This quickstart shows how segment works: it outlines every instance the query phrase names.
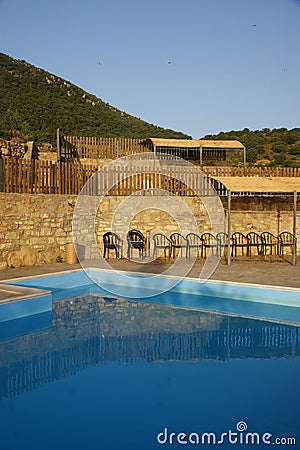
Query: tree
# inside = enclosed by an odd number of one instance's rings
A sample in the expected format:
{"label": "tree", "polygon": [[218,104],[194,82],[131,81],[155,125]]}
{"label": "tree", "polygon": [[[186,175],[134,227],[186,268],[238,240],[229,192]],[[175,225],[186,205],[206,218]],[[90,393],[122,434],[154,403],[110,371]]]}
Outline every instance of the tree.
{"label": "tree", "polygon": [[294,155],[298,156],[299,155],[300,157],[300,144],[296,144],[294,145],[290,148],[288,152],[290,155]]}
{"label": "tree", "polygon": [[286,156],[284,152],[282,152],[277,154],[276,153],[274,160],[277,166],[278,165],[284,165],[286,161]]}
{"label": "tree", "polygon": [[257,153],[259,155],[264,155],[265,153],[265,146],[261,144],[257,144],[254,148],[254,149]]}
{"label": "tree", "polygon": [[27,137],[29,126],[27,121],[24,121],[20,113],[16,110],[14,110],[8,109],[4,115],[3,118],[3,123],[4,129],[10,138],[19,137]]}
{"label": "tree", "polygon": [[251,163],[255,163],[257,159],[258,154],[256,150],[255,149],[251,149],[247,151],[247,161]]}
{"label": "tree", "polygon": [[286,152],[287,150],[287,144],[286,144],[282,142],[277,142],[279,143],[274,143],[272,146],[272,148],[273,152],[278,153]]}

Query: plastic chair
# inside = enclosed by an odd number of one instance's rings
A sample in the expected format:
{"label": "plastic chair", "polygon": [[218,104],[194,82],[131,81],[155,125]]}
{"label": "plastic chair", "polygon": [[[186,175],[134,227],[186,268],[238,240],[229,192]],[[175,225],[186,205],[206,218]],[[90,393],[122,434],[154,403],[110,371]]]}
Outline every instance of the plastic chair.
{"label": "plastic chair", "polygon": [[166,256],[166,252],[168,248],[169,253],[169,257],[170,259],[172,249],[172,245],[171,241],[167,236],[162,233],[156,233],[152,236],[154,248],[153,253],[153,257],[156,257],[158,249],[159,249],[163,250],[164,254],[165,258]]}
{"label": "plastic chair", "polygon": [[248,239],[244,234],[239,232],[236,232],[232,234],[232,255],[236,257],[237,257],[238,251],[238,249],[241,249],[242,253],[243,256],[245,251],[247,254],[248,248]]}
{"label": "plastic chair", "polygon": [[146,240],[144,236],[140,231],[136,230],[130,230],[127,234],[127,245],[128,243],[127,256],[129,258],[131,258],[132,253],[135,249],[139,251],[139,256],[143,258],[144,256],[144,252],[145,248]]}
{"label": "plastic chair", "polygon": [[206,257],[207,251],[207,250],[211,249],[212,251],[212,255],[213,253],[217,254],[218,250],[218,241],[216,237],[212,234],[208,232],[201,234],[202,245],[201,256],[202,257]]}
{"label": "plastic chair", "polygon": [[297,242],[297,238],[292,233],[288,232],[281,232],[279,235],[279,239],[280,255],[283,256],[284,254],[284,248],[286,248],[290,247],[293,254],[295,248],[295,252],[297,253],[296,248]]}
{"label": "plastic chair", "polygon": [[220,232],[216,234],[216,236],[218,244],[218,254],[221,256],[224,250],[226,250],[228,247],[228,234],[224,232]]}
{"label": "plastic chair", "polygon": [[104,259],[106,256],[106,252],[109,259],[109,252],[110,250],[114,250],[116,255],[116,258],[119,259],[122,254],[122,245],[123,243],[121,239],[116,233],[111,232],[107,232],[103,235],[104,255]]}
{"label": "plastic chair", "polygon": [[186,237],[188,244],[188,255],[190,258],[190,250],[194,248],[195,249],[197,249],[197,257],[199,254],[199,250],[201,249],[202,252],[202,242],[201,238],[198,234],[194,233],[188,233]]}
{"label": "plastic chair", "polygon": [[279,243],[279,238],[273,234],[269,232],[263,232],[262,234],[261,232],[261,237],[263,245],[263,252],[265,256],[267,254],[267,250],[269,247],[270,255],[273,255],[273,250],[275,251],[274,255],[279,255],[279,247],[280,241]]}
{"label": "plastic chair", "polygon": [[256,249],[257,253],[257,255],[262,255],[263,253],[263,242],[260,234],[259,234],[255,232],[249,232],[246,236],[248,239],[247,256],[251,256],[252,254],[252,250],[253,248]]}
{"label": "plastic chair", "polygon": [[180,249],[180,252],[182,256],[182,249],[186,248],[186,258],[188,254],[188,242],[186,238],[182,235],[179,233],[175,233],[177,232],[170,234],[170,239],[172,247],[172,255],[175,259],[176,249]]}

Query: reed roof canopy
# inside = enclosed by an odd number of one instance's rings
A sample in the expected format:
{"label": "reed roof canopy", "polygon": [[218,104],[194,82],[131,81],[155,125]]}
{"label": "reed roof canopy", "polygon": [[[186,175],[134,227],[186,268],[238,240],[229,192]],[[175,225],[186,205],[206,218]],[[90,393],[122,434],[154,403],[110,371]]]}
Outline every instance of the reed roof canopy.
{"label": "reed roof canopy", "polygon": [[212,178],[222,183],[226,188],[232,192],[240,192],[265,193],[274,193],[283,194],[287,193],[300,192],[300,178],[296,177],[229,177],[231,176],[223,177],[215,176]]}
{"label": "reed roof canopy", "polygon": [[227,140],[185,139],[172,139],[152,138],[148,138],[143,142],[152,144],[154,152],[173,154],[177,156],[181,154],[188,156],[190,152],[197,152],[201,166],[203,162],[203,154],[207,155],[210,151],[215,153],[220,152],[223,156],[227,150],[243,151],[244,157],[244,165],[246,162],[246,149],[240,141],[236,140]]}

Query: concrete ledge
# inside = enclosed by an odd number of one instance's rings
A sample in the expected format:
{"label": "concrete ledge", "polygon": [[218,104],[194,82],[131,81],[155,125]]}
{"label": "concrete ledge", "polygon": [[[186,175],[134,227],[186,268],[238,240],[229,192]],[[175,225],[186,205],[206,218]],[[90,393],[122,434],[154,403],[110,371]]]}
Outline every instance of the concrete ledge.
{"label": "concrete ledge", "polygon": [[52,295],[50,291],[40,289],[36,289],[19,286],[14,286],[4,283],[0,283],[0,323],[33,315],[52,311]]}

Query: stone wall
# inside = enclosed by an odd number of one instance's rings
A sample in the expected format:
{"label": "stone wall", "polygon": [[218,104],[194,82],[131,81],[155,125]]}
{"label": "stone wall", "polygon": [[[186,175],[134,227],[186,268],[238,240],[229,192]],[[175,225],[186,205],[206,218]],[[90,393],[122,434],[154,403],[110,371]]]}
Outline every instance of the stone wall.
{"label": "stone wall", "polygon": [[110,231],[113,223],[114,230],[124,239],[126,238],[126,232],[130,229],[137,229],[141,231],[146,235],[148,230],[152,233],[160,231],[164,232],[168,236],[174,232],[180,232],[184,235],[192,231],[194,226],[202,232],[211,230],[208,214],[200,200],[196,197],[189,197],[163,196],[155,197],[131,196],[129,202],[127,197],[108,197],[101,203],[96,223],[98,241],[100,245],[103,232]]}
{"label": "stone wall", "polygon": [[0,214],[1,218],[0,227],[0,268],[4,268],[8,266],[18,267],[18,266],[39,264],[56,262],[64,258],[64,245],[68,242],[72,242],[72,220],[73,206],[76,200],[76,196],[45,195],[41,194],[36,195],[0,193]]}
{"label": "stone wall", "polygon": [[0,139],[0,155],[6,156],[10,156],[14,157],[23,158],[26,153],[28,149],[28,143],[26,142],[22,142],[21,140],[12,138],[8,140]]}
{"label": "stone wall", "polygon": [[34,141],[26,141],[23,139],[16,137],[7,140],[0,138],[0,155],[20,158],[46,160],[57,161],[57,153],[55,148],[51,144],[45,143],[40,143],[38,144]]}
{"label": "stone wall", "polygon": [[[72,218],[77,196],[64,195],[24,194],[14,194],[0,193],[0,268],[13,267],[57,262],[65,259],[65,244],[72,241]],[[152,197],[147,210],[143,210],[143,205],[146,206],[145,198],[136,196],[133,202],[134,208],[127,204],[128,200],[124,197],[108,197],[104,199],[100,206],[96,222],[97,237],[101,248],[103,232],[111,230],[113,221],[116,230],[125,233],[128,228],[136,228],[145,233],[149,231],[160,230],[168,235],[175,231],[180,231],[184,234],[191,230],[193,216],[200,234],[211,229],[208,215],[204,206],[197,197],[177,197],[172,200],[168,197]],[[261,232],[269,231],[277,235],[280,231],[292,231],[293,223],[293,203],[292,198],[248,197],[232,198],[231,211],[231,232],[240,231],[245,233],[251,231]],[[298,203],[297,221],[300,222],[300,199]],[[227,209],[227,199],[223,199],[225,214]],[[298,224],[297,230],[298,240],[300,239],[300,228]],[[188,209],[192,213],[189,218]]]}
{"label": "stone wall", "polygon": [[[268,231],[276,235],[283,231],[293,231],[293,196],[279,197],[246,197],[236,197],[232,198],[231,209],[231,232],[239,231],[245,233],[252,231],[261,232]],[[298,198],[297,207],[297,221],[298,225],[297,230],[298,240],[300,237],[300,228],[299,224],[300,216],[300,198]],[[224,201],[224,208],[227,209],[227,198]]]}

